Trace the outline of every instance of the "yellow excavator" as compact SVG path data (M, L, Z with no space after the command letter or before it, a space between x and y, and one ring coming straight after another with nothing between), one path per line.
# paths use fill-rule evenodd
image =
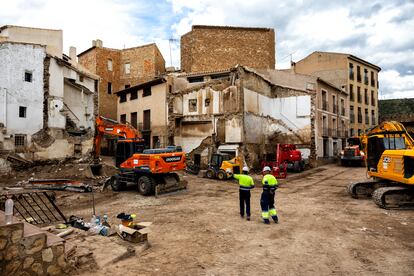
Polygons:
M364 152L366 153L366 161L367 174L372 180L352 183L348 187L348 192L355 198L367 197L371 196L374 201L379 207L387 209L410 209L414 208L414 140L401 123L394 121L386 121L367 131L361 138Z

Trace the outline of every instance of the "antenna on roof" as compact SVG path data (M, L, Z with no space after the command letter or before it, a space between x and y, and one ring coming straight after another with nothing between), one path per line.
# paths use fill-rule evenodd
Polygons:
M180 41L177 39L171 38L169 39L169 43L170 59L170 64L171 68L173 66L172 61L172 53L171 44L172 42L176 42Z

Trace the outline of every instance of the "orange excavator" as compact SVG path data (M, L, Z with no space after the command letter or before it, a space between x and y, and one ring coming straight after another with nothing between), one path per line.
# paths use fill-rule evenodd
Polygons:
M96 120L96 130L93 153L94 157L94 162L93 166L99 166L99 158L101 146L101 142L104 135L114 136L118 137L116 148L115 162L120 172L110 178L110 185L114 191L119 191L130 185L137 185L140 193L144 195L158 194L180 190L186 188L186 182L181 180L176 172L185 169L185 156L180 147L170 146L166 148L154 149L145 149L144 142L139 132L134 127L129 124L123 124L111 119L100 116Z

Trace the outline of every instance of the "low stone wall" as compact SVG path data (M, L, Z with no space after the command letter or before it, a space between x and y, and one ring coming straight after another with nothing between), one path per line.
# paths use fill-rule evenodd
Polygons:
M64 249L64 243L60 242L48 245L48 241L47 234L39 229L36 233L31 234L24 230L24 223L17 222L12 224L0 226L0 267L1 275L62 275L67 268Z

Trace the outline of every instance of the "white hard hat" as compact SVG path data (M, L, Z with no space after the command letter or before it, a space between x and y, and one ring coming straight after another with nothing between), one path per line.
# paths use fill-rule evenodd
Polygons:
M250 169L246 166L244 166L242 170L243 171L244 171L248 172L249 170Z
M269 171L270 173L271 169L269 166L266 166L263 168L263 172Z

